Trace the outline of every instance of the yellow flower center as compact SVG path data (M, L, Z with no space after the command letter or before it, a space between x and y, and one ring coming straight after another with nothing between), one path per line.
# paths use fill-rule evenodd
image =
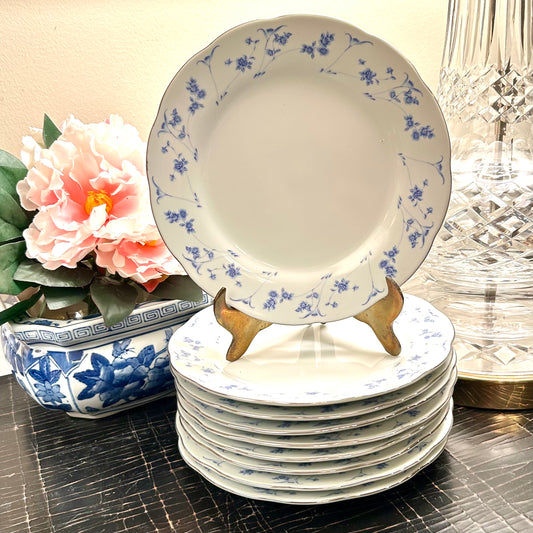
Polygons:
M157 246L158 242L158 240L157 239L153 239L155 240L143 241L141 244L144 246L154 247Z
M85 204L85 211L89 216L94 208L100 205L106 205L106 211L109 215L113 206L112 200L109 195L105 191L101 190L95 191L93 190L88 192L87 197Z

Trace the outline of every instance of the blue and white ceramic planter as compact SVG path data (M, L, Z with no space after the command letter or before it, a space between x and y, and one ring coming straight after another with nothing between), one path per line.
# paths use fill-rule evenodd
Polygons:
M0 336L5 355L19 384L42 406L49 409L62 410L74 417L96 418L107 416L175 392L173 380L170 370L167 345L173 333L198 311L210 304L209 297L205 294L202 302L176 301L157 301L139 305L126 320L110 328L105 327L101 315L73 320L24 319L5 324L1 327Z

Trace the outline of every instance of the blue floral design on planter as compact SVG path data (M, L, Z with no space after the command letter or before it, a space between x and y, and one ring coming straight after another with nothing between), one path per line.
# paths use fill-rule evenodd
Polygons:
M114 359L109 360L96 352L92 352L91 359L92 368L73 374L75 378L86 386L78 395L78 400L86 400L98 395L103 402L104 408L123 400L128 401L141 398L146 396L169 380L170 376L170 371L166 362L166 349L156 352L153 345L146 346L134 357L130 356L131 350L130 346L131 338L114 342L112 355ZM173 331L169 330L169 339Z
M61 388L58 382L61 375L61 370L51 370L50 357L42 357L39 362L39 369L31 368L28 373L35 381L34 387L36 395L43 404L50 408L61 409L67 411L71 410L71 406L62 402L67 397L61 392Z
M73 416L96 418L109 415L173 392L173 379L169 368L168 343L174 331L199 310L209 305L210 300L205 294L201 303L173 300L150 302L139 305L124 322L112 328L106 328L101 317L97 316L76 320L46 321L46 325L42 325L40 320L22 319L2 325L0 329L0 341L15 378L21 387L42 406L48 409L62 410ZM127 387L119 403L121 392L112 389L118 385ZM137 391L129 389L134 385L138 386Z

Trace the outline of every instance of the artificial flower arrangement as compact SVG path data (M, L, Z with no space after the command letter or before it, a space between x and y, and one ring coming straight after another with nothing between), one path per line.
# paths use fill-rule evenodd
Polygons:
M58 128L46 114L42 129L32 129L32 135L24 137L21 160L0 149L0 293L19 296L19 302L0 313L0 323L16 318L31 308L41 314L84 305L88 314L101 313L105 324L109 327L125 319L138 303L152 299L178 299L196 301L202 300L202 293L167 249L159 234L152 216L145 167L146 145L135 128L116 115L101 123L85 124L71 116Z

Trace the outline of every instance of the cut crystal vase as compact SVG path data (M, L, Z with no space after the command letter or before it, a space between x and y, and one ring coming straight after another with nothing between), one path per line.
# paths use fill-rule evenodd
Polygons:
M483 407L512 408L533 407L533 23L532 0L450 0L438 98L449 129L452 145L453 191L446 220L423 267L417 277L408 284L409 290L422 295L447 314L455 325L460 381L457 389L465 391L461 403Z

